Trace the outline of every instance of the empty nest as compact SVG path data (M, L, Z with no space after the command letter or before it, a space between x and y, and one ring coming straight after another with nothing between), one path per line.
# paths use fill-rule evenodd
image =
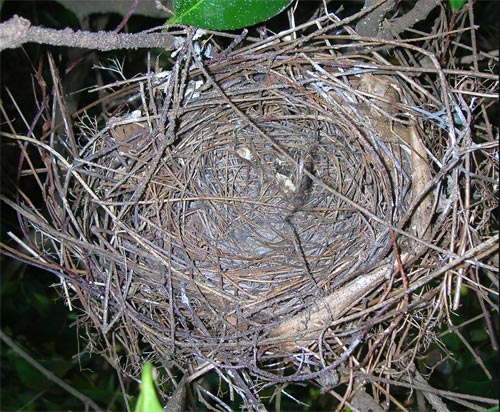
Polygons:
M271 384L314 380L325 390L359 379L376 382L379 375L402 381L412 358L433 341L454 289L441 291L452 270L464 277L463 265L493 269L476 256L487 256L496 239L479 235L481 227L468 242L457 244L453 236L463 239L469 228L461 210L484 224L495 200L491 197L477 209L457 201L464 172L471 169L471 155L488 159L497 146L483 128L480 143L472 140L472 127L467 110L485 103L494 81L489 77L445 73L438 64L419 68L414 58L430 54L403 42L390 45L401 64L391 65L382 56L387 44L331 34L334 24L296 41L267 40L210 60L202 56L187 42L169 71L145 74L122 85L108 85L107 109L113 116L79 117L77 132L53 133L51 146L28 139L34 149L28 156L42 158L43 172L22 162L27 174L38 176L47 208L37 213L24 199L15 206L27 231L34 234L35 262L59 274L69 305L76 298L84 311L82 319L96 351L100 341L106 357L129 373L137 375L144 361L149 359L173 372L180 370L193 382L212 369L253 408L260 407L259 392ZM475 175L467 174L469 189L491 193L490 181L497 172L476 163ZM208 405L211 400L201 386L195 388Z

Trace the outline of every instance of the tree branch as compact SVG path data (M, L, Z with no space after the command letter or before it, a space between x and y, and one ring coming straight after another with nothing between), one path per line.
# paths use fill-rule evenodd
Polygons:
M414 6L409 12L402 16L398 18L391 21L392 28L385 29L386 34L394 38L394 33L398 34L407 29L414 26L417 23L423 20L425 20L432 10L438 6L439 6L439 2L432 0L418 0Z
M11 338L0 329L0 339L12 349L15 353L21 357L48 379L58 385L73 396L81 401L87 408L89 407L96 411L102 410L92 399L81 393L69 385L49 370L44 367L14 342L15 341Z
M356 26L356 31L360 36L371 37L380 37L379 32L382 25L383 20L388 12L393 9L396 4L396 0L388 0L383 2L377 7L372 11L362 18L359 21ZM364 8L368 8L372 6L380 0L365 0Z
M372 11L358 21L356 26L356 30L360 36L373 37L387 40L392 39L397 35L421 21L426 19L429 13L440 4L435 0L418 0L410 11L397 19L391 20L389 24L383 24L385 17L389 11L396 6L396 0L386 0ZM379 0L365 0L365 8L372 6Z
M132 34L126 33L120 34L112 32L98 32L74 31L68 28L61 30L31 26L31 21L16 15L4 23L0 23L0 51L9 48L16 48L27 42L33 42L43 44L109 51L117 49L162 48L166 50L177 50L185 40L181 37L177 37L164 33L142 33Z
M81 23L85 18L93 14L115 13L124 16L129 12L133 1L131 0L117 0L95 1L55 0L65 8L75 14ZM171 17L172 13L165 10L168 9L173 10L173 0L161 0L161 4L165 6L160 9L153 0L149 0L147 1L139 1L134 11L134 15L141 15L156 18L161 18L165 20L170 17Z

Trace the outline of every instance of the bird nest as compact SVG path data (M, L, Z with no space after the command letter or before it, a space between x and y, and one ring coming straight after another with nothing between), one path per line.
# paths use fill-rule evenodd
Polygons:
M76 132L54 133L50 145L25 137L32 150L27 150L21 168L36 178L47 209L37 212L24 197L15 205L26 231L33 234L34 261L59 275L69 303L78 299L94 352L100 344L107 357L129 373L137 374L146 359L173 371L182 370L192 383L212 369L254 409L260 405L259 393L270 384L315 381L325 390L359 379L376 383L380 375L402 382L414 356L432 342L455 290L449 286L466 280L465 266L493 268L480 260L494 249L494 237L486 237L488 217L496 200L491 196L496 167L488 161L497 145L478 119L480 138L472 137L471 107L484 105L495 80L486 75L444 71L430 53L403 42L366 41L349 36L331 35L335 24L294 40L266 40L213 59L204 58L188 41L169 71L157 72L103 88L110 92L104 100L112 117L80 115ZM458 200L464 190L482 192L486 202L476 206ZM215 400L200 385L194 389L207 405ZM483 223L468 241L470 218ZM392 65L382 56L389 47L399 64ZM425 57L431 66L417 66L415 57Z

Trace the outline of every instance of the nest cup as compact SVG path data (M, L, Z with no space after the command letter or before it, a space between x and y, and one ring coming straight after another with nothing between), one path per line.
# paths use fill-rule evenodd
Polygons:
M422 108L443 110L412 77L376 58L365 45L353 45L351 53L337 54L319 35L302 42L257 47L204 63L198 54L184 49L170 72L149 73L109 96L108 109L114 113L104 126L82 116L74 146L60 145L60 149L39 149L53 159L47 166L55 178L48 183L61 208L48 208L51 224L31 225L29 216L24 219L44 238L61 239L55 260L64 260L60 278L74 290L88 319L84 321L104 336L104 351L109 359L135 374L147 358L190 374L215 369L252 407L258 407L258 391L269 383L317 380L326 389L346 380L351 371L341 368L363 341L382 339L371 333L385 322L402 320L399 304L408 305L408 285L393 275L404 267L415 284L428 272L411 269L414 262L436 263L438 256L427 255L429 244L438 237L443 240L450 209L436 207L438 197L447 198L447 193L429 183L435 173L428 154L442 160L447 149L442 136L447 116L431 119ZM432 308L433 294L414 307L419 317ZM121 343L124 353L118 354L108 336ZM401 362L412 357L401 348ZM45 256L56 253L45 248ZM437 144L424 148L427 141Z
M261 62L229 61L207 66L218 85L214 88L194 69L189 73L184 100L178 112L176 141L159 154L169 137L164 133L154 134L144 105L136 107L135 117L125 114L113 118L102 138L82 152L82 157L92 160L76 168L98 200L90 199L88 189L76 181L72 191L78 193L71 209L86 211L82 225L101 251L90 253L87 278L101 310L96 312L105 330L112 322L132 322L144 338L158 351L192 364L192 357L214 357L220 363L250 362L256 350L290 360L318 337L331 315L296 330L274 329L307 309L322 310L321 299L356 278L380 266L393 242L387 223L398 222L411 200L411 149L404 137L375 126L382 115L369 107L386 107L389 97L363 91L363 82L385 83L384 92L396 90L395 83L357 69L352 63L353 75L343 75L330 55L292 55L270 60L264 55ZM161 97L165 84L157 87L156 94ZM397 108L391 108L391 114L397 123ZM308 60L322 64L321 71ZM107 320L101 316L107 304ZM321 339L332 340L328 331ZM312 370L322 370L319 362Z
M159 150L168 138L164 132L154 135L143 106L136 109L135 116L123 115L108 122L110 139L97 141L82 156L93 160L78 169L99 201L85 223L88 233L93 234L103 250L99 255L91 254L97 270L91 270L92 277L102 284L102 304L112 298L102 276L107 271L123 296L151 303L144 315L151 320L154 334L142 331L156 348L163 346L188 358L195 353L208 357L216 345L228 362L239 358L247 351L249 358L256 347L270 345L266 340L275 326L301 312L349 281L379 266L392 242L387 224L396 221L404 214L411 199L411 152L406 141L395 133L387 138L385 129L372 128L378 115L366 107L388 98L363 92L356 75L356 89L347 87L335 77L342 74L332 65L324 65L331 73L322 73L307 61L329 61L331 56L299 56L293 55L270 62L264 57L260 67L245 61L216 63L207 67L217 80L217 88L199 80L203 75L194 73L188 82L185 99L178 113L176 141L158 157ZM275 343L294 342L300 338L300 333L283 339L274 335ZM73 190L82 190L80 201L88 203L88 189L78 184ZM172 324L171 313L181 320L182 327ZM103 170L109 170L101 179L94 177ZM73 204L75 210L84 210L83 204ZM384 80L370 74L364 74L379 82ZM99 205L105 205L109 212L100 210ZM122 140L112 137L120 131ZM173 348L173 336L179 344Z

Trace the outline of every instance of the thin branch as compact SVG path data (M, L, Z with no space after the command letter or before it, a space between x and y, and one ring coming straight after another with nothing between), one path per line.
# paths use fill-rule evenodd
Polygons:
M388 0L381 3L373 10L364 17L360 19L356 26L356 30L359 35L369 37L379 37L379 31L382 25L382 21L383 21L387 13L394 8L396 4L396 0ZM372 7L376 2L377 4L377 0L365 0L364 8Z
M0 51L9 48L16 48L21 46L25 43L32 42L43 44L91 49L102 51L108 51L118 49L161 48L168 50L176 50L182 45L184 41L182 37L176 37L166 33L131 33L98 32L74 31L68 28L61 30L32 26L30 21L15 14L12 18L5 22L0 24Z
M433 388L427 382L425 379L415 367L414 372L415 380L421 385L428 390L420 389L427 400L432 406L435 411L440 412L451 412L446 405L439 396L433 393Z
M0 339L5 343L16 353L51 381L55 383L87 406L97 411L103 410L90 398L81 393L66 383L52 372L44 367L19 346L7 335L0 329Z
M426 19L429 13L440 4L434 0L418 0L413 8L404 15L389 22L389 26L383 22L388 12L395 8L396 4L396 0L388 0L381 4L365 16L359 20L356 26L356 30L361 36L374 37L381 39L392 39L402 32L412 27L419 22ZM377 0L365 0L365 8L373 6Z
M390 24L393 27L385 27L382 37L387 38L388 36L392 37L412 27L419 22L425 20L430 13L440 4L434 0L418 0L415 4L413 8L404 15L391 21Z
M55 0L66 9L70 11L77 17L80 22L84 19L93 14L102 14L113 13L122 16L126 16L131 8L131 0L94 1L57 0ZM147 1L139 1L134 11L134 15L138 15L161 19L165 20L172 16L173 0L159 0L155 1L149 0Z

